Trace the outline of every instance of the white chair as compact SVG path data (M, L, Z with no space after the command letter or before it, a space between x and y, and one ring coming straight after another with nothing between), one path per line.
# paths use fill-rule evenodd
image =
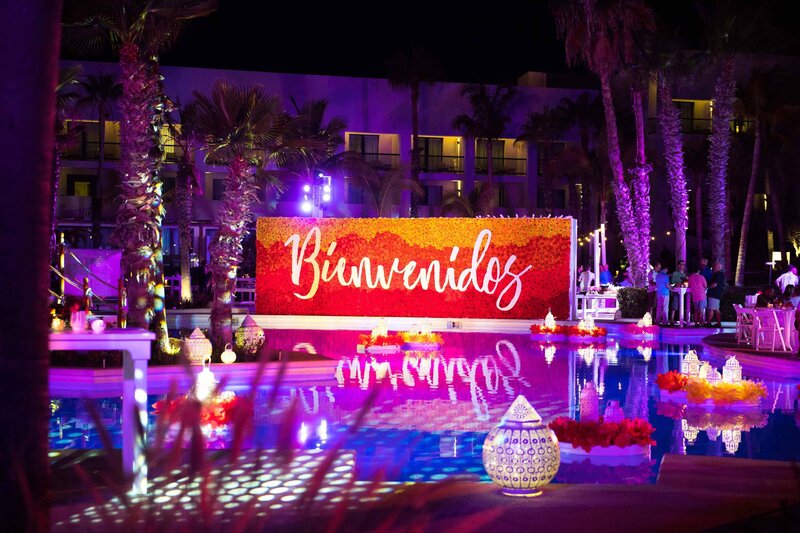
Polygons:
M792 346L797 346L793 342L796 333L794 326L796 310L795 309L778 311L774 308L772 311L777 330L781 337L783 351L788 352L793 350Z
M743 307L738 304L734 304L733 306L736 313L736 338L737 344L753 344L753 336L755 325L752 311Z
M755 295L746 295L745 298L745 303L744 307L749 308L753 308L755 307L757 303L757 299L758 295L754 294Z
M755 341L754 345L756 350L766 350L768 345L770 351L775 351L776 344L780 344L782 351L786 351L786 345L785 340L782 334L783 330L779 323L774 309L764 309L755 311L755 326L754 337Z

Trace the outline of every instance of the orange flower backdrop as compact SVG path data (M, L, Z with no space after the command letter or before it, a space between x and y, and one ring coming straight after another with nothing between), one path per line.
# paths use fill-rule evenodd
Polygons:
M461 219L457 218L399 218L329 219L265 217L257 221L257 313L264 314L365 316L395 316L542 319L550 308L557 318L566 319L569 315L570 268L572 219L498 218Z

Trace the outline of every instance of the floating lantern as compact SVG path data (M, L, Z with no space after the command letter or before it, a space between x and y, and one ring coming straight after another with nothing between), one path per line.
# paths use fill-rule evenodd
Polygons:
M684 358L681 367L681 373L689 377L700 377L700 362L697 354L694 350L690 350Z
M184 340L183 345L184 354L192 365L202 365L206 359L210 359L212 352L212 345L199 328L195 329L188 338Z
M647 311L642 318L637 322L637 326L640 328L648 328L652 326L653 324L651 314Z
M263 329L255 321L248 313L241 325L237 330L235 334L235 345L249 355L257 353L265 341L265 334Z
M237 357L235 352L231 348L233 347L229 344L226 344L225 350L221 353L221 361L225 364L231 364L235 362Z
M684 436L687 440L687 443L691 445L695 443L696 440L699 433L699 429L689 424L686 419L681 419L681 423L682 429Z
M580 419L582 422L589 421L595 421L599 420L599 406L598 408L599 396L597 390L593 382L590 381L585 384L580 393Z
M706 379L708 375L713 369L708 362L702 362L700 367L699 372L697 377L700 379Z
M737 429L723 429L721 432L722 442L724 443L727 453L731 454L735 454L741 442L741 430Z
M549 309L544 321L544 325L543 330L547 330L551 332L555 331L557 326L555 319L552 313Z
M213 373L210 369L210 363L206 367L205 358L202 362L203 368L196 378L195 384L189 394L198 400L198 401L203 402L211 397L216 388L217 382Z
M500 424L491 430L484 441L482 457L484 466L491 479L502 488L503 495L531 497L541 495L540 489L554 478L560 465L560 451L555 433L544 424L536 411L523 396L519 395L506 412L501 420Z
M706 381L711 385L716 385L722 381L722 376L718 370L711 368L707 373L705 377Z
M578 328L581 332L590 333L594 332L596 328L593 316L587 316L579 321Z
M730 356L727 360L723 368L722 379L724 383L735 384L741 383L742 379L742 370L740 365L735 356Z

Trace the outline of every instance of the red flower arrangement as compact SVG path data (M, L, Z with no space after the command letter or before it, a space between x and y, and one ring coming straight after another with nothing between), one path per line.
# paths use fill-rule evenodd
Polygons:
M359 344L366 347L373 346L399 346L405 343L403 338L398 334L379 335L373 338L370 334L359 334Z
M531 334L538 335L561 335L587 337L604 337L608 334L606 328L596 327L591 330L580 329L577 325L568 325L564 326L560 325L556 325L554 329L546 327L544 324L535 324L530 326Z
M663 374L658 374L656 381L657 384L660 389L670 392L676 392L685 390L688 383L688 377L680 372L674 370Z
M548 327L543 324L535 324L530 326L530 330L532 334L556 334L560 335L566 333L566 327L564 326L557 325L554 327Z
M558 417L548 425L554 431L559 442L572 444L576 448L581 448L588 452L595 446L603 447L616 446L621 448L634 445L646 446L656 444L650 437L655 430L649 422L643 419L624 419L619 422L587 421L580 422L566 417Z

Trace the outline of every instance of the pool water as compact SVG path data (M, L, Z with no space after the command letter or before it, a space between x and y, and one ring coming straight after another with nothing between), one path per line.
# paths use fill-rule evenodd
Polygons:
M272 409L267 408L273 392L267 383L255 395L253 431L246 445L259 448L275 448L288 410L293 409L292 439L298 448L326 449L336 445L355 452L357 478L402 481L433 481L456 476L488 481L481 459L483 440L518 394L524 395L547 423L558 416L578 417L580 391L587 382L594 382L600 394L601 410L609 400L617 400L628 417L646 418L656 429L650 458L631 458L619 461L563 458L555 482L582 483L654 483L664 453L741 457L757 459L800 460L800 415L796 409L798 378L762 379L743 365L743 376L764 381L768 394L759 407L743 411L704 410L659 401L656 374L679 369L683 354L693 347L704 360L700 345L645 344L610 336L604 346L576 347L532 341L529 335L482 333L444 333L445 348L436 353L408 352L376 357L356 353L357 331L268 330L268 348L300 349L332 359L330 376L301 386L279 386ZM115 399L51 398L50 448L103 448L90 411L94 411L109 432L115 447L121 446L121 399ZM209 447L226 447L230 434L221 427L209 435ZM358 430L351 431L367 398L375 401ZM165 395L152 395L147 399L150 407ZM244 387L227 387L239 395L247 391ZM150 408L151 430L156 420Z

